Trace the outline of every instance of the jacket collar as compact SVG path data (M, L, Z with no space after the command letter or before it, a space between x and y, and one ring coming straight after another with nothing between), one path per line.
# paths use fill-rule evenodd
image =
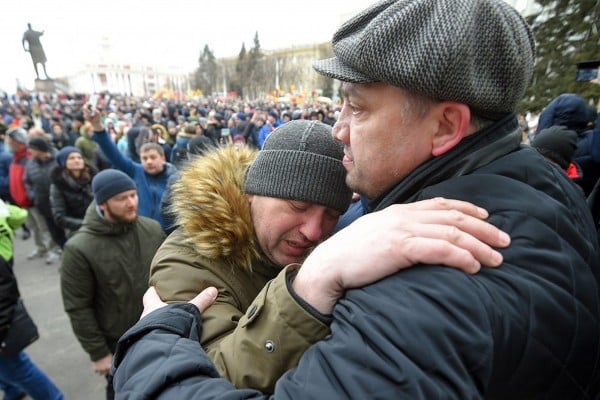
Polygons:
M210 260L228 265L232 268L250 270L264 267L268 269L282 269L276 266L261 252L255 233L248 201L243 189L247 169L257 153L247 148L243 148L237 151L232 146L213 150L189 161L182 170L179 178L172 186L172 207L176 216L176 222L183 233L185 242L193 247L198 255Z

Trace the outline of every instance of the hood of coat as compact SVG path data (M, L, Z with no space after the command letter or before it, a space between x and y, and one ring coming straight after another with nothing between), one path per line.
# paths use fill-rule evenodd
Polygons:
M172 209L176 217L176 222L183 231L187 244L191 245L200 256L213 260L217 260L234 268L251 269L252 261L264 258L258 246L251 217L250 206L243 189L246 172L258 152L247 148L236 150L233 146L215 149L193 159L180 171L180 178L172 185Z

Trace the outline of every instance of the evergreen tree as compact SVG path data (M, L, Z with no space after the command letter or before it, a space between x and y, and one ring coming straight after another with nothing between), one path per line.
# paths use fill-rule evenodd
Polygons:
M244 94L244 78L247 74L248 64L247 56L247 52L245 47L245 43L242 43L242 47L238 55L237 61L235 67L235 73L230 82L230 90L235 91L238 95L238 96L243 98Z
M250 50L248 56L248 61L245 79L245 83L243 86L248 88L247 94L252 98L258 98L265 93L266 74L265 71L265 58L260 46L260 40L259 42L258 32L256 32L253 40L254 44Z
M195 83L196 87L202 90L205 95L210 95L217 89L217 66L216 59L213 53L206 44L198 60L198 67L195 74Z
M536 42L536 60L533 80L526 93L525 99L520 104L520 111L539 111L544 107L555 97L563 93L576 93L587 99L592 100L596 105L600 97L600 85L575 81L576 64L583 61L600 60L600 54L598 50L600 42L599 22L600 12L600 0L536 0L540 8L538 12L527 17L528 22L532 28Z

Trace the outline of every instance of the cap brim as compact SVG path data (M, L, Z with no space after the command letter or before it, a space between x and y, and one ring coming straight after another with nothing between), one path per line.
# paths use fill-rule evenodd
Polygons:
M342 63L336 56L332 58L316 61L312 64L314 69L321 74L344 82L361 83L370 83L375 82L378 80L359 72L349 66Z

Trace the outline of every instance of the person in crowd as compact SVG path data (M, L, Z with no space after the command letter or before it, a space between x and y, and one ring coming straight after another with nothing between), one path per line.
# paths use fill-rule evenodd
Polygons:
M13 242L14 230L24 223L28 211L16 206L7 204L0 199L0 343L4 343L6 335L11 327L11 323L20 295L16 278L13 270L14 256ZM4 399L9 400L24 399L27 395L34 399L63 400L63 394L46 375L28 356L25 351L20 351L16 356L10 356L3 354L0 346L0 388L4 393Z
M283 268L288 264L301 262L314 246L329 236L340 214L347 209L352 194L345 184L345 172L342 164L343 146L333 140L330 127L319 122L295 121L284 125L274 131L258 154L254 150L228 147L204 153L202 157L192 159L173 186L171 198L178 228L168 238L153 259L150 282L167 301L187 301L208 284L217 286L221 292L220 300L204 316L204 328L201 340L219 367L220 373L230 378L240 387L259 387L271 391L274 379L297 362L298 357L306 347L328 333L326 320L304 312L287 291L285 286L292 270ZM265 335L273 339L274 354L264 351ZM266 367L259 370L251 369L257 363ZM248 323L243 315L248 311ZM416 250L412 256L419 258ZM272 321L283 321L280 325Z
M150 263L154 254L164 239L164 234L156 221L137 215L138 197L135 182L123 172L111 168L97 173L92 182L94 201L88 206L82 227L67 242L64 248L60 278L63 304L76 337L92 361L94 372L104 376L108 375L117 340L139 317L142 308L141 299L147 287ZM107 399L113 398L112 387L107 384Z
M8 126L2 122L0 122L0 199L7 203L11 203L9 188L9 173L10 165L12 162L12 157L11 153L7 150L6 145L6 134L8 130Z
M100 121L99 112L88 116L94 130L93 139L99 144L102 151L115 168L124 172L136 182L139 198L139 212L141 216L152 218L159 222L165 231L168 229L167 223L162 219L160 204L169 176L175 173L176 169L172 164L167 163L164 152L163 147L156 143L151 142L145 143L139 148L141 164L134 161L124 156L106 134Z
M44 228L44 233L49 234L50 238L44 245L42 253L35 255L40 257L46 255L46 263L51 264L59 259L60 250L66 241L65 231L57 225L53 217L50 201L50 172L57 164L49 143L45 138L39 137L35 137L28 142L29 151L32 156L25 167L24 181L28 196L32 200L33 206L29 211L36 214L37 225Z
M73 147L77 147L80 151L85 162L90 165L94 166L96 170L100 171L111 167L110 163L106 158L100 149L98 143L92 140L93 130L91 123L85 122L80 129L80 135Z
M214 111L211 111L208 116L207 121L207 127L204 134L213 141L216 146L219 146L221 143L221 137L222 139L221 131L223 127L223 115Z
M200 123L195 120L187 122L177 134L175 144L172 149L171 155L171 159L173 163L177 162L175 160L179 161L183 158L180 153L181 153L181 149L187 150L187 145L190 140L197 135Z
M332 135L343 144L347 186L369 199L369 212L315 248L287 284L305 313L333 319L330 336L307 349L296 367L276 381L274 399L341 398L593 398L600 390L600 264L597 234L584 198L569 178L530 147L522 145L515 109L532 77L535 50L533 34L522 16L503 0L385 0L376 3L346 22L332 37L333 58L316 62L313 67L320 73L342 81L343 106ZM152 288L145 296L145 317L121 338L114 361L114 382L117 392L168 398L268 398L264 393L237 388L219 375L219 370L196 341L205 332L199 312L211 315L210 303L225 293L208 288L191 303L165 306ZM510 246L499 250L502 255L500 268L484 268L472 276L440 265L441 259L422 260L423 266L405 269L365 286L364 278L370 274L399 269L398 249L417 247L410 236L398 236L383 228L397 204L440 197L469 201L489 211L488 221L511 235ZM278 305L262 302L242 317L239 324L250 330L256 316ZM277 337L264 335L261 341L276 360ZM327 278L342 272L334 284ZM439 247L430 246L431 256ZM244 355L248 348L236 347Z
M175 164L177 171L169 177L168 181L162 196L160 205L162 218L166 227L165 232L168 235L176 229L175 216L174 210L172 209L171 190L172 187L175 182L180 179L179 170L183 169L186 165L188 163L195 158L202 155L208 151L215 148L213 141L203 135L193 137L193 138L188 141L185 151L177 151L178 157Z
M64 129L61 124L57 123L52 123L50 129L52 140L53 147L58 150L61 150L63 147L70 146L72 142L72 138L64 132Z
M560 125L556 125L542 130L537 133L530 145L537 150L548 160L556 164L566 173L568 177L576 183L580 182L582 178L582 171L578 164L572 161L577 148L578 136L576 132L568 129Z
M260 149L259 144L259 134L262 128L265 124L265 119L259 113L255 112L252 116L249 123L247 125L244 134L246 138L246 142L249 147L256 149Z
M274 129L276 129L280 124L277 113L271 110L266 117L266 122L262 126L258 134L257 143L259 148L262 149L263 146L266 139Z
M580 167L583 175L578 183L583 189L586 196L589 195L593 187L600 177L600 154L592 154L593 150L593 136L592 123L597 119L597 114L595 109L591 109L582 97L573 93L563 93L551 101L544 109L540 115L536 131L536 135L543 130L555 126L563 126L570 130L574 131L578 134L577 148L573 157L574 162Z
M27 132L22 128L19 127L8 130L6 138L8 147L12 150L12 161L9 167L9 190L10 198L14 204L22 208L29 209L32 205L31 199L28 198L27 192L24 181L25 168L30 157L27 148ZM44 228L37 225L38 219L36 219L32 213L28 213L28 217L26 223L22 225L23 233L22 238L27 239L33 234L36 248L29 257L35 257L44 252L45 248L43 237Z
M88 206L93 199L91 183L94 176L98 172L95 167L85 162L81 152L77 147L71 146L66 146L59 151L56 156L56 166L50 170L50 199L52 215L57 225L66 231L67 237L80 228Z
M85 121L84 122L83 113L77 112L73 117L70 124L67 128L67 134L69 138L68 146L75 146L76 141L80 136L80 131Z

